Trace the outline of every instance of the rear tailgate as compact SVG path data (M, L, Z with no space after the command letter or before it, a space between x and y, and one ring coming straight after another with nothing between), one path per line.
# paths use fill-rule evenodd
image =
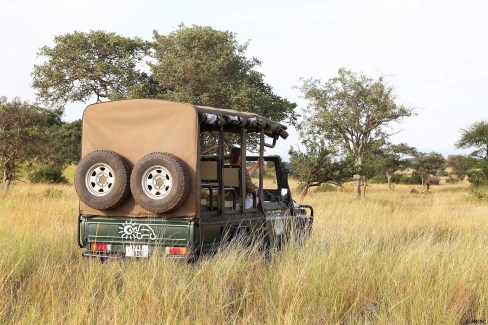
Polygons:
M79 232L80 237L79 239L81 246L90 249L92 243L101 243L109 245L109 253L114 254L125 255L127 246L142 245L148 246L151 254L156 250L160 250L164 251L167 247L184 247L191 248L193 239L193 227L194 223L193 219L185 218L174 218L170 219L160 218L139 218L117 217L104 217L83 215L80 217Z

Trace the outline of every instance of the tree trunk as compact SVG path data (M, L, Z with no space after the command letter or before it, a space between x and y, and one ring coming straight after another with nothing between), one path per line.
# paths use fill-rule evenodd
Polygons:
M310 187L310 184L309 184L305 185L305 186L301 193L301 198L299 199L303 200L306 195L307 194Z
M363 177L362 179L364 188L363 191L363 195L364 199L366 197L366 193L367 181L366 177Z
M357 174L355 174L353 178L354 182L354 186L357 199L360 199L361 197L361 175Z
M388 172L386 172L387 179L388 185L389 190L392 190L392 175Z
M359 199L361 198L361 182L362 178L360 174L355 174L353 177L354 182L354 186L356 195L356 198ZM361 172L362 162L362 157L360 153L355 159L355 166L357 171L360 172Z
M5 164L7 165L4 165L3 182L3 188L4 192L7 192L9 189L12 181L13 175L12 170L11 172L9 164Z

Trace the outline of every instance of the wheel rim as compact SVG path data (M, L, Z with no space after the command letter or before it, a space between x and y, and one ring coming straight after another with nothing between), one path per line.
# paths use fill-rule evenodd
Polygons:
M162 166L151 166L144 174L142 180L142 187L145 194L149 197L153 199L162 199L168 195L172 188L172 175L167 169Z
M85 183L86 187L92 195L99 196L104 196L111 192L114 186L115 179L115 175L112 169L109 165L103 163L99 163L89 168L88 172L86 174Z

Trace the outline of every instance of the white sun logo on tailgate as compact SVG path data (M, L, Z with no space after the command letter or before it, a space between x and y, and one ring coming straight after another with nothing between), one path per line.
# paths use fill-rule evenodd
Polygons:
M131 221L127 221L122 224L119 228L119 232L122 239L142 239L146 238L151 240L155 240L156 236L154 231L149 225L133 223L132 219Z

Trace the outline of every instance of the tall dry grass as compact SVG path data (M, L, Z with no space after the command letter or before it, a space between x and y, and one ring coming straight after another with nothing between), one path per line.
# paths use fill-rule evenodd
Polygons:
M433 188L431 193L417 194L410 193L410 187L398 186L391 193L382 185L369 186L366 200L356 201L351 191L314 193L303 202L315 206L316 216L313 235L305 244L291 244L268 259L255 252L234 247L193 265L156 258L145 261L112 261L104 264L82 258L76 240L77 199L73 187L21 184L14 186L9 194L0 198L0 323L125 323L172 324L176 323L219 324L358 324L456 324L488 319L488 204L472 200L463 186L445 185Z

